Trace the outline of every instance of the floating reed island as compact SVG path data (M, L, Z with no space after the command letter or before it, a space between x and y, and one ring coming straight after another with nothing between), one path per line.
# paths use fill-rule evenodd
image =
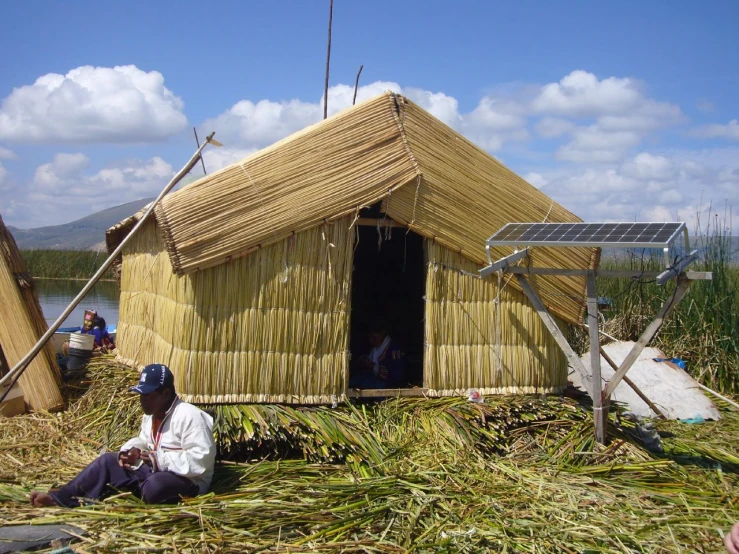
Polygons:
M175 506L149 506L125 493L77 510L31 508L26 495L32 489L56 485L70 478L104 449L117 449L126 438L137 432L140 414L135 394L127 393L131 370L107 357L94 360L89 366L87 382L65 387L69 410L55 414L40 412L0 420L0 522L4 525L63 523L80 527L85 533L70 546L77 552L410 552L719 552L722 535L737 518L739 495L737 445L739 414L722 405L722 422L693 425L659 421L665 453L656 455L644 449L627 421L608 427L610 446L594 445L590 408L568 398L520 396L492 397L482 405L455 398L428 399L403 398L365 405L339 404L336 408L265 405L220 406L215 411L222 461L218 463L211 493ZM234 441L249 446L248 460Z

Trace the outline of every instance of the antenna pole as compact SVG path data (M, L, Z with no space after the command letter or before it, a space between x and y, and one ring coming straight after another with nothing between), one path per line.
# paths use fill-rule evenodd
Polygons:
M333 0L330 0L329 22L328 27L328 42L327 51L326 70L325 75L324 98L324 119L328 118L327 117L327 102L329 82L330 55L331 51L332 18L333 8Z

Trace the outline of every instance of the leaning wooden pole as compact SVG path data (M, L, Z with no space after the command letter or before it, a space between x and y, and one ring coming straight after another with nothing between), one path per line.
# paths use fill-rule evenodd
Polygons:
M138 230L147 220L160 200L188 173L200 158L201 152L208 143L219 144L212 139L215 133L211 133L187 163L172 179L149 206L141 218L131 231L111 254L100 268L55 322L28 353L13 367L9 373L0 379L0 386L12 379L17 380L53 334L100 278L121 252L130 239L134 237ZM8 388L0 401L6 396L11 387Z
M0 216L0 344L9 366L22 359L24 355L44 333L47 328L31 278L26 272L24 263L14 239L3 223ZM26 405L32 410L55 411L64 408L64 402L59 388L60 378L55 355L49 344L29 367L20 382ZM7 392L13 387L9 386Z

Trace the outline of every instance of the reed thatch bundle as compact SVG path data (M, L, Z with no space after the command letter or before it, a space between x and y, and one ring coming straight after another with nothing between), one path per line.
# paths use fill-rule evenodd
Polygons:
M474 388L485 394L559 393L567 384L567 360L525 295L512 287L506 276L500 283L495 279L481 279L477 276L480 266L438 244L429 242L427 246L429 263L426 290L426 339L424 383L429 395L464 395L469 388Z
M569 399L520 397L490 398L482 406L457 399L401 399L357 407L283 409L277 406L257 406L249 413L240 410L228 421L223 406L216 415L220 437L240 435L235 426L253 424L254 438L249 446L264 445L274 436L290 438L291 452L254 450L246 463L218 462L210 493L172 506L145 505L127 493L78 509L34 508L28 504L27 492L58 485L71 477L104 448L117 448L125 436L137 433L136 395L125 391L132 383L125 369L105 358L94 360L89 367L90 388L62 414L39 413L0 420L0 525L58 524L79 526L86 534L71 545L76 552L220 552L363 552L386 553L415 552L719 552L722 534L734 523L739 499L738 461L739 413L723 407L723 421L692 425L659 421L666 451L658 456L641 448L630 427L609 422L610 447L593 444L591 409ZM323 449L339 451L342 444L356 446L351 454L365 463L314 463L324 459ZM333 440L337 427L348 435Z
M174 372L178 389L186 400L202 403L274 402L279 403L330 403L344 398L348 373L348 323L353 235L349 231L350 217L311 229L221 266L180 277L174 275L160 235L153 220L143 227L124 252L117 345L120 359L135 367L155 362L168 364Z
M155 211L174 272L181 275L215 266L334 219L357 213L359 209L383 200L386 214L421 234L479 264L486 263L484 240L508 221L552 222L581 221L478 147L405 98L388 92L299 132L220 171L207 176L166 197ZM540 291L546 305L569 322L578 320L584 307L584 277L541 279ZM531 260L538 267L594 268L598 257L594 249L537 249ZM123 223L108 234L108 248L113 249L132 223ZM498 248L493 255L502 256L511 253Z
M25 356L48 329L39 304L30 275L26 273L23 261L14 239L0 218L0 299L0 343L8 364L12 367ZM41 351L31 362L19 379L27 406L33 410L58 410L65 406L59 389L60 377L55 355L50 342Z

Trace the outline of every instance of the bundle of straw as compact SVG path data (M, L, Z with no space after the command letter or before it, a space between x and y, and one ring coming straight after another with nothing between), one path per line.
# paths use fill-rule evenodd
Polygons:
M626 427L609 426L610 447L603 447L592 442L592 418L587 406L558 398L513 397L475 404L462 399L401 399L357 407L282 410L275 406L261 406L262 411L234 415L255 422L264 440L273 432L295 440L298 456L310 459L263 458L265 451L253 452L258 459L247 463L219 462L210 493L174 506L147 506L127 493L76 510L30 508L26 496L30 489L56 484L69 478L104 446L106 433L116 427L133 435L137 422L119 413L141 416L126 389L132 382L125 369L104 358L90 364L91 387L62 414L36 414L0 420L0 523L4 525L59 523L81 527L86 533L71 546L78 552L309 552L640 552L719 551L722 533L735 521L739 485L732 461L738 446L739 412L725 412L723 421L699 426L669 424L675 438L664 438L665 454L656 456L642 449ZM311 450L326 442L358 445L352 456L364 457L366 472L358 472L356 463L313 464ZM295 425L306 433L307 451L302 450ZM336 428L354 434L350 440L333 438ZM27 440L35 432L44 442Z
M25 271L25 266L14 239L0 218L0 299L0 344L8 364L12 367L28 353L48 328L40 307L31 278ZM63 408L64 404L59 389L60 376L54 352L49 342L41 352L35 357L19 380L27 406L34 410L57 410Z

